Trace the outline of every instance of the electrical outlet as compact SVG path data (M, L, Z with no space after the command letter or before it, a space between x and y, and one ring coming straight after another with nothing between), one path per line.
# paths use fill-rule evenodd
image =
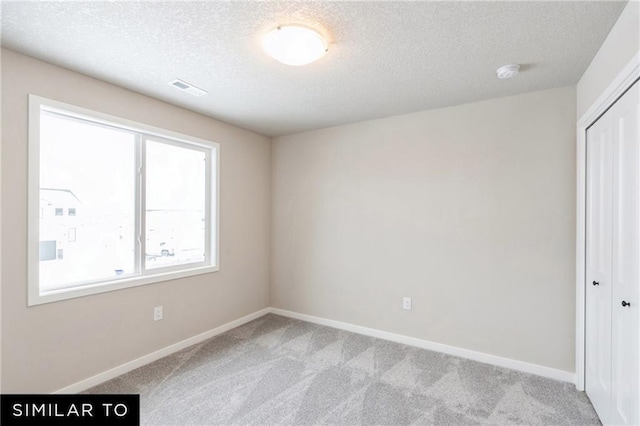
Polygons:
M156 306L155 308L154 306L153 317L154 321L162 320L163 318L163 306Z
M402 306L404 310L411 310L412 308L412 301L410 297L403 297L403 302Z

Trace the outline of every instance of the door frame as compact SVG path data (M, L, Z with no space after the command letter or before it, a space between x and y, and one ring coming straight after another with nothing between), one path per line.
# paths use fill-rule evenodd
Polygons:
M577 122L577 186L576 207L577 211L576 230L576 336L575 383L577 390L585 391L585 311L586 295L585 289L586 245L586 131L597 119L609 109L640 76L640 52L638 52L609 85L599 97Z

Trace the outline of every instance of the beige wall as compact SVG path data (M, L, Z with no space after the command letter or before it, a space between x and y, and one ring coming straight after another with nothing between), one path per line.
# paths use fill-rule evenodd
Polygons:
M276 138L272 148L272 253L271 306L373 328L574 372L575 281L575 88L568 87L376 120ZM413 311L401 310L401 297L413 297Z
M53 66L7 50L2 50L2 261L2 392L50 392L268 306L270 180L270 139L100 81ZM220 272L27 308L26 260L27 204L27 98L30 93L221 143L221 217ZM164 305L164 321L152 322L152 308L157 305Z
M631 0L627 5L577 85L577 117L580 118L592 105L623 68L640 50L640 0Z

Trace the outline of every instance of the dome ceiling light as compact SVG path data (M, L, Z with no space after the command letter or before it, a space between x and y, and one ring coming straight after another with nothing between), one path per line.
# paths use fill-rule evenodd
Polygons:
M306 27L291 25L280 26L264 35L262 42L263 50L270 56L284 64L294 66L300 66L308 64L317 60L323 56L328 50L327 43L323 37L318 32Z

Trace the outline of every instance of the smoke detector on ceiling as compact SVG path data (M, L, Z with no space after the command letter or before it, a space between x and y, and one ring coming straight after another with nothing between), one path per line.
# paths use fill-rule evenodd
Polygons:
M170 85L176 88L184 91L194 96L198 97L206 95L208 92L193 85L185 81L179 79L175 79L175 80L168 83Z
M510 65L505 65L497 69L497 75L499 79L508 79L514 77L519 73L520 65L516 64L508 64Z

